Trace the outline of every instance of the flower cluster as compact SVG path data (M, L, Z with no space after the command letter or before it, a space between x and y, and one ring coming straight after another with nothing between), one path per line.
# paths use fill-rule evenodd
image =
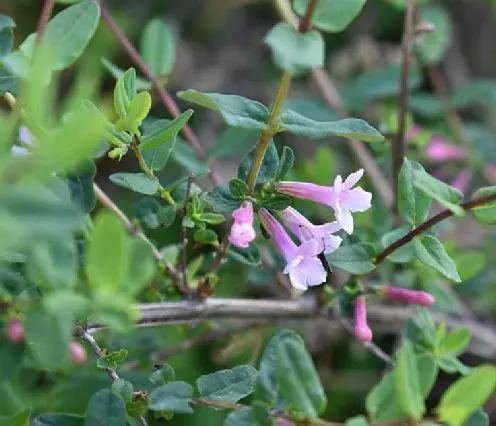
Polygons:
M292 286L299 290L305 290L309 287L319 285L326 281L326 272L319 255L332 252L340 246L342 239L334 234L342 229L350 235L354 229L352 213L365 211L371 207L372 194L360 188L354 188L363 175L363 169L350 175L344 182L340 174L335 178L334 185L329 187L303 182L280 182L277 189L281 193L327 205L334 210L336 221L320 225L313 224L304 216L292 207L288 207L277 215L287 228L299 241L299 245L295 243L281 223L267 209L261 208L259 212L260 221L270 236L286 262L284 273L289 275ZM251 202L245 201L242 206L233 212L233 223L229 237L230 243L241 248L247 248L255 238L253 207Z

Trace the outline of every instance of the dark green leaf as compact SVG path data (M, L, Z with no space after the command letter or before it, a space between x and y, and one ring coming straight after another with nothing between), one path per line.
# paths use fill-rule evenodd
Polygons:
M227 95L212 93L202 93L192 89L177 93L179 98L195 103L220 113L228 125L235 127L240 127L250 129L265 129L269 114L268 109L262 104L256 101L235 95Z
M284 145L283 150L282 155L281 155L278 169L276 173L275 180L278 181L282 180L293 167L294 165L294 154L292 149Z
M114 381L112 385L112 390L123 398L126 403L127 404L132 401L134 388L131 382L127 381L123 379L119 379L115 381Z
M212 147L208 150L208 154L217 158L222 157L231 157L248 151L254 144L258 140L260 135L260 131L256 129L246 129L238 127L229 127L221 134ZM1 75L0 77L0 88L1 86Z
M437 410L440 420L446 422L451 426L461 426L478 408L482 406L492 393L496 385L496 367L489 365L484 365L474 369L470 374L458 380L448 388L448 389L443 395Z
M38 416L34 421L33 426L84 426L85 422L84 417L66 414L52 413L45 413Z
M90 213L96 205L96 196L93 187L93 183L96 173L96 168L93 162L87 162L78 170L73 173L67 175L67 180L72 199L81 209L85 213Z
M241 203L240 199L235 197L230 191L228 187L224 186L219 186L213 190L205 193L203 196L205 201L216 211L220 213L229 213L239 207Z
M103 389L94 394L92 397L87 408L85 419L85 426L125 426L127 421L126 408L125 403L121 396L108 389Z
M328 0L320 0L314 13L312 20L313 25L325 31L334 32L339 32L345 29L355 17L359 14L366 2L366 0L348 0L344 1ZM301 16L303 16L309 3L309 0L293 0L293 5L296 12Z
M354 119L352 118L329 122L319 122L303 116L291 110L286 110L281 115L279 122L280 129L294 134L311 138L322 138L332 136L337 136L351 138L367 142L380 142L385 139L377 130L361 119Z
M376 254L376 251L373 245L366 243L359 243L340 247L332 253L325 255L327 260L331 265L354 274L365 274L371 272L375 267L373 260Z
M464 426L489 426L489 418L487 414L481 409L479 407L470 417L464 424Z
M172 159L197 177L205 175L209 172L209 166L203 161L199 159L196 153L193 148L189 145L179 140L178 140L172 152Z
M153 19L145 27L140 47L140 51L144 61L155 75L169 74L172 70L175 60L175 42L173 32L167 23L159 19Z
M157 201L153 199L145 199L140 201L135 210L136 212L136 216L143 224L152 229L155 229L159 227L169 227L174 222L176 215L176 210L174 206L163 206Z
M428 64L438 63L442 59L444 54L451 43L452 31L452 24L449 15L444 8L437 6L428 6L421 9L420 18L421 20L434 26L434 31L423 35L419 40L417 44L418 55Z
M159 183L157 178L149 178L146 174L142 173L117 173L110 175L109 179L114 183L125 188L128 188L136 192L148 195L153 195L157 192L159 187Z
M172 366L167 364L161 366L150 375L149 379L153 384L158 385L164 385L169 382L175 380L175 372Z
M14 343L4 337L0 336L0 381L7 381L16 375L20 368L24 357L25 350L25 346L23 342Z
M216 232L210 229L199 229L195 232L194 237L194 241L198 243L205 244L214 244L218 241L218 237Z
M0 426L29 426L30 422L31 410L26 410L12 416L8 417L0 417Z
M426 235L414 238L414 246L417 257L422 263L435 269L450 280L457 282L461 281L457 271L456 266L452 259L449 257L440 241L434 237L429 235Z
M302 33L298 32L293 26L287 23L280 23L271 29L265 39L265 43L270 47L276 64L282 69L294 74L298 74L310 68L315 68L322 67L324 63L324 55L325 47L323 39L321 35L318 31L312 30Z
M251 243L248 248L240 248L233 246L229 247L228 256L229 257L241 263L252 266L259 266L261 263L261 255L259 247L255 243Z
M416 257L414 247L412 242L410 242L397 249L386 258L392 262L399 263L408 263L413 261ZM384 235L381 239L381 243L384 249L407 234L412 229L408 226L403 226Z
M249 189L247 184L242 180L238 178L233 178L229 183L229 188L231 192L232 195L237 198L244 198L248 193Z
M271 210L281 211L285 209L290 205L291 201L291 197L283 194L274 194L267 198L264 198L261 204L264 208Z
M260 406L253 406L239 409L232 412L227 416L222 426L273 426L270 416L266 409Z
M189 404L193 395L193 387L187 383L178 381L176 382L170 382L165 385L158 388L151 392L148 399L148 404L150 410L157 411L165 411L177 413L193 413L193 410Z
M205 399L213 401L228 401L234 403L247 396L253 393L258 373L254 367L247 365L240 365L228 370L221 370L208 375L201 376L196 382L200 395Z
M265 156L259 171L257 179L257 183L261 183L275 178L279 165L279 159L276 146L273 141L271 141L265 154ZM243 158L238 169L238 178L244 181L247 181L249 170L251 166L255 152L255 148Z

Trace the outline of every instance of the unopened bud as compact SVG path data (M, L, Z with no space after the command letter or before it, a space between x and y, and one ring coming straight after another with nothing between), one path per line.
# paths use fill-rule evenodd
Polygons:
M354 326L355 337L359 340L366 342L372 341L372 332L370 328L367 323L367 317L365 297L360 296L356 298L354 308L354 318L355 328Z
M72 363L77 364L82 364L86 362L87 358L87 354L85 348L78 342L73 341L69 343L69 345L70 359Z
M22 322L18 319L13 319L8 323L7 328L7 335L9 340L14 343L18 343L22 341L24 337L24 326Z
M383 289L385 298L390 300L423 306L427 307L432 306L435 302L435 298L429 293L422 291L417 291L405 289L400 287L390 286L384 286Z

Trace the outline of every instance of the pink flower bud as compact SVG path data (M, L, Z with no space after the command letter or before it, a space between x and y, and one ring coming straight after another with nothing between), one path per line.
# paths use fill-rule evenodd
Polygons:
M390 286L384 286L383 289L385 298L390 300L423 306L427 307L432 306L435 302L435 298L429 293L422 291L417 291L405 289L400 287Z
M456 160L465 159L467 154L465 149L452 144L446 141L444 137L438 135L434 135L426 149L426 156L431 160L436 162L440 162L452 160Z
M7 328L7 335L9 340L14 343L18 343L22 341L24 337L24 326L22 322L18 319L13 319L8 323Z
M246 202L232 213L234 221L229 234L229 242L235 246L242 248L247 248L252 241L256 238L256 233L253 227L253 207L251 202Z
M450 185L458 190L463 193L467 191L470 181L472 177L472 173L469 169L465 168L458 173L453 180Z
M354 318L355 328L354 326L355 337L359 340L366 342L372 341L372 332L367 323L367 319L366 304L365 297L361 296L356 298L354 308Z
M87 354L85 348L78 342L73 341L69 343L69 345L70 359L72 363L77 364L82 364L86 362L87 358Z

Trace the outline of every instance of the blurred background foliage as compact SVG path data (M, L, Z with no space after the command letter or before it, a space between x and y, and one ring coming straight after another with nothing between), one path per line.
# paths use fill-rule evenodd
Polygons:
M442 180L451 183L462 170L469 170L470 178L463 188L464 194L471 194L473 188L496 184L496 59L495 51L496 29L495 13L491 2L480 0L432 1L425 18L435 22L440 31L427 37L438 37L423 53L426 64L413 68L410 84L413 92L410 105L409 128L421 127L421 131L409 138L408 155L421 161ZM234 93L270 104L280 76L261 40L279 18L273 2L262 0L185 0L181 1L145 0L119 0L105 2L127 35L138 47L144 35L144 29L151 19L160 18L169 24L170 34L164 41L176 55L169 57L163 79L171 93L189 88L207 92ZM334 79L348 110L374 123L391 140L396 130L396 115L403 13L401 0L369 0L363 11L344 32L325 35L327 50L325 67ZM167 350L218 326L211 322L190 325L138 330L124 336L104 331L110 350L126 349L130 352L120 371L123 377L132 381L137 389L150 389L148 378L156 361L150 355L159 351L175 369L177 379L193 382L202 374L241 363L255 363L271 330L267 328L256 328L167 357ZM448 221L442 225L443 240L464 275L463 284L456 287L442 280L438 274L426 269L419 284L408 270L403 275L403 286L421 287L436 294L438 310L468 316L466 309L491 326L495 320L496 282L494 229L478 226L470 217L456 221ZM294 326L303 334L315 361L330 402L325 417L341 420L363 413L365 395L380 378L384 370L384 363L356 342L340 327L328 328L328 324L293 322ZM25 368L13 391L32 403L35 410L84 413L90 397L96 390L108 386L108 377L102 372L96 376L93 357L86 364L55 375ZM110 64L126 69L133 65L106 26L101 24L89 47L73 67L61 74L56 102L62 109L68 93L77 90L111 112L114 80L108 69ZM293 172L293 179L328 184L335 175L356 168L357 161L344 140L314 142L293 136L281 136L280 141L293 147L298 161ZM219 117L198 107L190 123L211 156L217 158L224 181L234 175L240 160L254 140L253 134L245 131L227 130ZM215 296L266 297L280 296L285 293L274 285L272 272L232 263L222 269L222 281ZM138 167L129 155L121 162L100 158L96 180L131 217L138 217L137 197L108 181L109 174ZM288 102L295 111L301 110L316 120L336 118L336 113L325 106L314 84L307 75L295 81ZM42 2L33 0L3 0L0 4L0 13L12 16L16 22L15 39L22 40L36 27ZM378 239L393 227L378 197L374 209L360 216L357 237L368 235ZM463 137L454 133L442 103L438 99L429 62L434 64L445 80L447 93L463 122ZM161 172L161 179L171 181L184 169L197 171L203 166L186 145L181 144L173 156L174 162ZM452 161L438 161L425 150L433 134L463 147L467 155ZM224 412L198 408L193 416L178 416L170 423L180 425L213 425L221 423ZM377 342L386 352L392 352L397 346L397 323L376 332ZM176 222L171 228L146 230L160 246L177 241L179 229ZM17 396L9 389L0 389L0 415L16 413ZM436 406L441 393L454 378L442 373L428 402L430 408ZM372 146L383 170L391 169L386 146ZM311 217L322 218L328 215L319 206L299 205ZM480 351L463 356L464 364L475 365L481 362ZM151 115L162 118L171 118L159 103L155 103ZM493 397L486 408L491 419L496 412L496 401ZM493 345L485 360L496 357ZM156 294L144 294L144 300L155 300ZM394 265L383 266L385 276Z

